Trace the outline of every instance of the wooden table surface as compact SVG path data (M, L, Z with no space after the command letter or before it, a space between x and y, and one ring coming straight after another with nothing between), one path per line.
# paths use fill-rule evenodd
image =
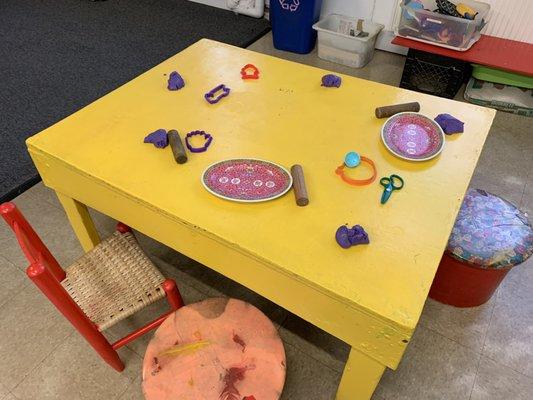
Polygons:
M496 112L486 108L434 97L343 75L340 89L319 86L325 71L203 39L120 88L26 141L45 184L56 190L84 247L88 250L98 240L83 206L88 205L128 224L241 283L349 343L358 353L350 355L349 367L372 360L395 369L417 323L456 216ZM288 168L297 163L304 167L310 200L308 207L297 207L292 192L277 200L255 204L234 203L214 197L203 188L199 178L206 167L216 161L237 157L249 157L270 160ZM465 122L465 134L447 137L443 153L432 161L420 163L407 162L390 155L380 140L380 129L385 120L375 119L374 107L419 100L422 113L433 119L438 113L449 113ZM347 185L333 172L351 149L376 161L379 177L397 173L405 179L405 189L395 193L385 206L379 205L382 188L378 183L358 188ZM207 153L190 154L187 164L175 164L169 147L162 150L142 142L145 135L159 128L176 129L183 135L192 130L205 130L215 137ZM334 235L337 227L345 223L363 225L371 237L371 244L344 250L335 243ZM365 398L364 389L346 371L338 398ZM222 82L231 88L231 94L216 105L209 105L202 95ZM166 90L167 75L175 69L184 77L187 86L178 92ZM247 63L254 63L261 72L259 81L241 81L240 68ZM362 167L358 171L362 176L369 172Z

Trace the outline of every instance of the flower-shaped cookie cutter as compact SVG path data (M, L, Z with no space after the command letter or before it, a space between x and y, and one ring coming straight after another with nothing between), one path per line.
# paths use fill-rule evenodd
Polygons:
M246 64L241 70L241 76L243 80L253 79L257 79L259 78L259 74L260 72L256 66L252 64Z
M215 104L219 102L222 98L228 96L230 92L230 88L225 86L224 84L220 84L204 95L205 98L207 102L211 104ZM215 97L216 92L220 92L220 94L219 95Z
M198 153L205 152L211 143L213 139L212 135L209 134L204 131L199 130L188 132L185 138L186 145L189 150L193 153ZM200 147L194 147L190 144L189 140L194 136L196 136L199 135L204 136L205 140L206 140L204 146Z

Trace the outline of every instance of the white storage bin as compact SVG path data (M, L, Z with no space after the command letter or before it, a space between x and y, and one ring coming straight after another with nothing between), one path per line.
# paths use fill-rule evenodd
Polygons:
M365 66L373 57L376 39L378 34L385 26L368 20L363 20L363 31L368 33L368 37L360 37L354 36L357 32L357 23L358 19L336 14L331 14L313 25L313 28L318 31L318 56L323 59L348 66L358 68Z
M457 5L461 3L468 6L478 13L473 20L441 14L433 11L437 9L437 4L435 0L400 0L401 13L399 22L395 32L396 35L423 42L460 51L467 51L480 37L480 32L486 24L487 15L490 10L490 5L480 2L472 0L454 0L451 2ZM422 5L423 9L415 8L415 6L419 7Z

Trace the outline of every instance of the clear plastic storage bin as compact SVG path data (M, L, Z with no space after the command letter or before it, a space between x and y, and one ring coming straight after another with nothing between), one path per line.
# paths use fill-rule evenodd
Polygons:
M459 0L451 2L457 5L461 4L470 8L476 13L474 19L469 19L451 16L434 12L437 8L437 4L435 0L402 0L400 3L401 12L398 25L395 33L399 36L460 51L467 51L480 37L480 32L486 24L487 15L490 9L490 5L480 2L472 0Z
M359 19L337 14L331 14L313 25L313 28L318 31L318 56L323 59L348 66L358 68L365 66L373 57L375 44L378 33L382 30L384 26L368 20L362 20L362 31L368 34L367 36L359 35L358 37L357 23Z

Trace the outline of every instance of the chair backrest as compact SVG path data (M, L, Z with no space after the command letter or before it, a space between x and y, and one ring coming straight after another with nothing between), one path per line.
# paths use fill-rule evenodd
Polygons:
M12 229L16 236L22 250L30 263L26 273L33 282L56 307L97 350L110 345L97 329L96 325L87 317L83 311L60 283L67 277L65 272L18 209L14 203L5 203L0 205L0 214Z
M56 260L31 226L18 209L14 203L8 202L0 205L0 214L11 228L14 232L16 237L23 252L30 263L30 267L38 263L44 266L60 283L65 277L65 273Z

